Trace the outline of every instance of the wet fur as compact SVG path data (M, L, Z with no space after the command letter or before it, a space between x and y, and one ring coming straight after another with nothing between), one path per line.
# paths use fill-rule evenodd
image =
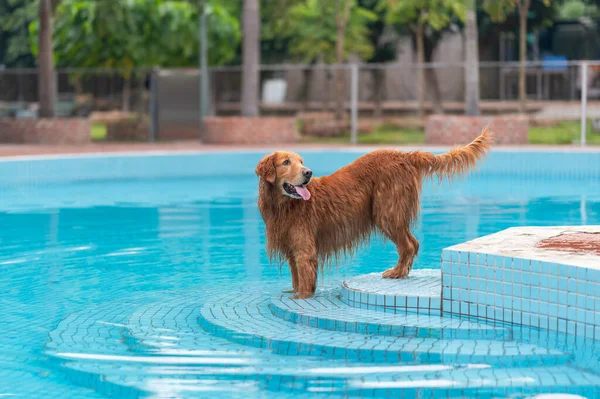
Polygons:
M299 297L308 297L315 293L319 265L324 266L341 255L351 254L360 246L367 242L373 233L380 233L396 244L399 256L398 265L382 274L387 278L402 278L408 275L419 248L419 242L411 235L410 228L417 219L423 179L435 176L441 179L462 175L473 167L488 151L493 140L491 133L486 129L468 146L453 149L447 153L439 155L419 151L405 152L394 150L376 150L365 155L328 176L313 178L307 186L312 196L308 201L290 198L282 194L281 184L296 180L303 165L301 156L288 152L276 152L265 157L258 165L256 171L260 178L258 207L266 225L267 250L271 260L279 263L288 262L292 275L292 284ZM283 159L292 160L289 166L280 165Z

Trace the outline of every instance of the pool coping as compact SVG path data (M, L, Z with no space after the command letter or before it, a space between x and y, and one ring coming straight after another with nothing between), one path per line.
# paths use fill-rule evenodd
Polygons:
M441 300L441 312L436 315L528 327L572 335L600 341L600 282L600 255L582 252L575 253L537 247L538 242L565 234L582 233L600 234L600 225L582 226L556 226L514 227L446 248L442 251L440 292ZM410 297L402 288L411 282L411 275L405 280L396 280L398 289L392 293L390 285L394 280L380 280L385 287L385 295L381 294L379 287L371 274L350 278L342 283L342 301L353 307L386 311L410 311L429 314L432 310L426 305L415 304L412 308L395 306L398 302L405 304ZM414 275L418 276L420 271L415 269Z
M402 146L388 145L348 145L344 146L334 145L297 144L273 146L237 146L233 147L206 145L196 142L173 142L171 143L126 143L95 144L80 146L40 146L0 145L0 161L69 158L101 157L120 156L154 156L184 154L188 155L213 153L257 153L270 152L282 149L306 152L323 152L330 151L355 153L366 152L384 148L411 151L419 150L437 152L443 152L453 148L449 146L421 145ZM562 153L568 152L587 153L600 153L600 146L590 146L584 147L571 145L567 146L556 146L529 145L525 146L493 146L493 151L503 152Z
M442 313L501 322L570 334L600 341L600 287L600 256L588 253L574 253L536 247L538 243L549 238L571 233L582 232L600 234L600 224L585 226L515 227L444 249L442 253Z

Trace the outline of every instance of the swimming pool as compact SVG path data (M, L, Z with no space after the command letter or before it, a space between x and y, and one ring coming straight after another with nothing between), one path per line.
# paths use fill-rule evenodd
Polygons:
M473 325L466 329L482 332L483 336L437 336L443 325L400 338L373 331L337 332L294 323L289 314L269 304L291 285L288 270L269 266L264 249L263 226L256 205L257 180L252 171L263 152L175 154L24 158L0 162L0 290L0 396L80 398L149 396L159 398L260 397L264 398L366 396L445 397L521 397L554 389L590 396L600 384L594 349L553 334L534 335L528 330ZM422 245L415 268L439 268L442 248L512 226L600 224L600 152L493 152L477 173L451 184L427 185L422 202L422 217L415 234ZM339 281L361 274L383 271L397 261L394 246L375 240L352 260L346 260L320 277L318 292L347 316L360 317L337 302ZM306 164L321 176L358 157L361 152L337 151L333 152L303 152ZM393 359L368 349L383 343L400 355ZM330 343L330 351L313 351L301 342ZM410 320L419 327L422 320Z

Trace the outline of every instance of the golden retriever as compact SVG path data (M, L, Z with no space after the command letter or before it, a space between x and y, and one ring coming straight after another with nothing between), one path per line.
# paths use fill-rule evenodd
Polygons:
M466 147L459 147L440 155L420 151L408 152L384 149L370 152L328 176L312 179L312 171L304 165L302 157L292 152L278 151L264 157L256 167L256 173L259 177L259 209L266 226L267 251L271 260L287 261L291 270L293 291L298 299L312 296L316 289L319 264L325 264L341 254L350 254L362 243L367 242L373 232L381 233L396 245L399 256L397 265L383 273L383 278L404 278L409 274L420 244L410 232L411 225L416 221L420 207L420 195L423 179L435 175L439 178L447 178L467 172L487 153L493 140L491 133L485 128L481 135Z

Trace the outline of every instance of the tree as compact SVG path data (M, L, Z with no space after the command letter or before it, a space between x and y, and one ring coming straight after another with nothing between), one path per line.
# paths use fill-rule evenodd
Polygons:
M341 69L341 66L344 62L344 44L346 27L353 5L353 0L335 0L336 10L335 9L336 20L336 64L338 65L336 73L336 119L341 120L343 116L344 110L345 95L344 90L344 80L345 70Z
M6 0L0 2L0 65L4 64L8 67L31 67L35 66L36 60L31 52L29 38L29 26L32 21L37 20L39 11L39 5L37 1L23 0Z
M38 77L39 99L39 117L44 118L50 118L54 117L56 101L56 76L54 68L52 33L52 5L50 0L40 0L39 7L39 45L38 64L39 72Z
M531 2L536 0L484 0L484 7L491 17L493 21L505 21L508 15L517 10L519 15L519 59L520 63L519 68L519 113L525 113L527 104L526 91L526 74L527 46L526 42L527 36L527 23ZM551 6L550 0L537 0L541 2L547 7Z
M559 15L560 19L565 20L575 20L582 17L597 18L600 16L600 2L579 0L567 0L561 6L559 10Z
M370 21L367 26L369 33L368 38L373 49L373 55L366 61L369 63L383 63L392 61L396 59L396 48L398 36L386 22L388 10L387 2L383 0L359 0L359 6L363 8L371 11L376 15L375 19ZM373 80L373 93L374 111L373 116L379 119L382 115L382 100L384 96L385 84L385 69L375 67L371 68L371 72Z
M465 100L465 111L468 116L478 116L480 112L479 105L480 94L479 91L479 62L478 39L478 32L477 21L476 4L476 0L466 0L467 13L466 17L465 36L466 49L465 56L465 83L466 87Z
M197 65L199 46L199 10L193 3L162 0L102 1L76 0L62 0L55 13L56 25L54 31L55 55L58 66L81 68L100 67L119 69L124 80L122 107L126 112L129 108L130 82L134 68L149 68L154 66L173 67ZM236 45L240 39L239 22L214 0L207 3L208 23L208 41L211 49L208 61L210 65L220 65L234 58L236 54ZM34 23L31 27L31 37L36 36L39 26ZM37 46L32 42L33 52L37 53Z
M451 23L454 15L464 21L466 12L463 0L388 0L390 11L388 15L388 20L393 23L398 24L405 25L415 34L416 38L418 73L418 109L420 119L424 117L424 103L425 87L424 83L425 41L425 30L430 29L437 32L446 27Z
M289 31L291 21L289 17L290 12L293 7L303 2L305 0L262 0L260 5L261 23L261 61L265 64L279 64L288 61L291 55L289 49L290 38Z
M327 63L343 63L350 54L355 54L364 59L369 59L373 53L373 48L368 36L369 32L368 23L376 19L376 15L372 12L357 5L354 0L343 0L344 3L331 1L313 0L305 0L291 7L287 18L289 22L285 28L285 33L289 38L289 50L291 55L300 62L312 64L320 59ZM339 118L343 114L344 95L343 90L343 76L337 75L336 84L336 113ZM310 73L308 69L304 79L305 86L310 79ZM347 21L340 30L340 22ZM348 16L340 15L347 12ZM341 8L342 5L350 8Z
M243 60L241 112L243 116L257 116L259 113L258 100L259 102L260 66L260 13L258 0L244 0L243 17Z

